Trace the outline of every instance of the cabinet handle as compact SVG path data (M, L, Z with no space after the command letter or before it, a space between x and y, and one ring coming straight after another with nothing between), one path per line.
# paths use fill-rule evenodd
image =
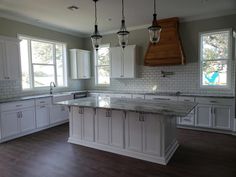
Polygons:
M84 112L83 108L79 108L79 114L83 114Z
M20 114L21 113L17 112L17 118L20 118Z
M45 103L45 101L40 101L40 103Z
M22 105L16 105L16 107L22 107Z
M209 101L212 103L217 103L217 101Z
M40 106L40 108L45 108L47 106Z
M172 99L164 98L152 98L155 100L170 100Z

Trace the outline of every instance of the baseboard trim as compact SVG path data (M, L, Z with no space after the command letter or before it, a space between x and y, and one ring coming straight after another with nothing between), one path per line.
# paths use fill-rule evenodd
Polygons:
M90 142L82 140L72 137L71 136L68 140L68 142L74 144L84 146L91 148L108 152L112 153L126 156L134 158L151 162L156 163L163 165L167 165L167 164L175 152L178 147L178 144L176 140L174 143L173 143L171 148L169 149L164 157L146 154L139 152L132 151L111 146L112 145L107 145L99 144L95 142Z

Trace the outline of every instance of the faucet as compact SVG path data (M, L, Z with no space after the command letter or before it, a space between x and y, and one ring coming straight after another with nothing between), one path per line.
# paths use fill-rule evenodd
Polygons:
M56 84L54 82L50 82L50 94L54 93L53 92L53 87L56 87Z

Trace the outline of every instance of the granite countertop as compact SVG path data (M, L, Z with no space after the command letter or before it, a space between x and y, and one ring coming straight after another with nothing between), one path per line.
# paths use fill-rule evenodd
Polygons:
M95 93L106 93L123 94L140 94L145 95L168 96L180 96L197 97L202 97L219 98L235 98L235 96L230 94L218 94L200 93L194 93L176 92L154 92L136 91L120 91L114 90L116 91L108 90L88 90L88 92Z
M22 101L34 99L45 98L47 97L60 96L71 94L78 93L83 93L88 91L70 91L68 92L62 92L51 94L43 94L39 95L25 96L18 97L8 98L0 99L0 104L2 103L13 102L18 101Z
M87 107L96 108L101 108L118 110L122 110L139 112L146 113L159 114L171 116L180 116L180 117L188 115L194 108L197 104L192 102L185 103L187 102L167 101L140 100L128 99L124 99L109 97L89 97L85 98L80 98L82 99L64 101L55 103L55 104L71 106Z

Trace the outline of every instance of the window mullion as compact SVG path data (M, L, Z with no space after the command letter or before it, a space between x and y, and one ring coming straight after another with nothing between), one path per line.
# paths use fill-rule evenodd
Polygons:
M28 53L29 59L29 69L30 77L29 75L30 81L30 88L34 88L34 74L32 60L32 53L31 40L28 40L28 49L29 55Z
M53 46L53 56L54 70L54 77L55 83L58 87L57 78L57 70L56 57L56 48L54 43Z

